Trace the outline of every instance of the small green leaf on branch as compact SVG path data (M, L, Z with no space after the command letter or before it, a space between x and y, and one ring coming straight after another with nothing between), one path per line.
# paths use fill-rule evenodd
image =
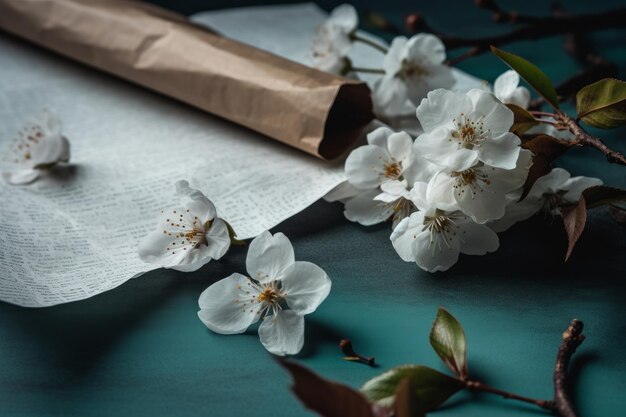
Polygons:
M468 375L466 356L466 339L464 331L459 321L446 310L440 307L438 310L437 315L430 333L430 344L445 364L461 379L465 379Z
M559 107L559 102L556 90L553 84L546 74L536 66L520 56L501 50L491 45L492 52L514 70L541 96L558 111Z
M514 122L511 128L511 132L519 136L523 135L527 131L533 127L539 125L541 122L536 119L533 115L526 110L519 106L512 104L506 104L507 107L513 112L514 116Z
M464 387L464 383L426 366L416 365L407 365L394 368L366 382L360 391L371 401L374 401L383 406L392 407L394 404L396 392L401 382L408 378L411 380L412 387L412 391L416 401L424 412L435 410L451 396Z
M394 417L426 417L426 412L422 409L421 405L417 399L413 394L415 390L413 382L411 378L406 378L401 381L396 391L394 406Z
M576 94L576 105L579 119L592 126L603 129L612 129L626 124L626 82L614 79L606 78L583 88Z

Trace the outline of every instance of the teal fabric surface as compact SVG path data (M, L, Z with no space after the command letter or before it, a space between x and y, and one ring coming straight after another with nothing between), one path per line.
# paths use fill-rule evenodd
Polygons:
M356 387L384 370L400 364L420 363L444 370L428 343L428 332L438 306L444 306L461 319L468 336L469 368L474 377L497 387L533 397L551 398L555 354L563 331L574 316L585 322L587 338L572 361L573 391L582 417L623 416L626 403L623 392L626 381L626 304L626 228L612 221L604 209L594 210L572 260L563 264L566 241L560 220L532 219L500 235L500 251L483 257L462 256L458 264L447 273L429 274L399 259L389 241L389 224L367 229L344 220L341 205L321 202L275 228L291 238L298 260L312 261L326 270L334 283L330 296L313 315L307 316L305 350L295 359L323 375ZM160 269L135 279L112 291L81 302L44 309L26 309L0 303L0 416L132 416L136 417L181 416L304 416L308 413L289 392L289 378L260 344L255 328L239 336L219 336L208 331L196 317L198 296L208 285L234 272L245 272L245 249L235 247L226 258L189 275ZM465 34L487 34L488 13L473 9L472 2L461 2L453 14L448 3L417 5L385 1L390 15L397 18L410 7L420 8L435 26ZM458 394L436 416L529 416L545 414L536 408L491 396ZM506 48L533 60L557 81L575 72L576 64L562 52L560 37L534 43L525 43ZM626 187L626 168L609 165L595 150L574 150L559 163L575 175L598 176L609 185ZM593 37L601 52L625 67L624 32L608 31ZM361 353L375 356L380 365L377 369L343 361L337 345L340 338L350 338ZM465 62L461 68L491 81L506 68L493 57L486 56ZM592 4L566 4L572 12L607 9L613 2L597 1ZM624 129L602 134L611 145L625 152ZM187 3L187 12L208 8L199 1ZM535 5L538 14L548 6Z

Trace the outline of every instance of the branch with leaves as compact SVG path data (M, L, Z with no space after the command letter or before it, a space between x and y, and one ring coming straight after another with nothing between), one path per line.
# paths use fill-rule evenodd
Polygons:
M293 391L306 407L324 417L421 417L438 408L452 396L462 390L467 390L497 395L504 398L528 403L549 411L560 417L578 417L566 389L568 376L567 371L572 356L585 338L583 334L583 322L574 319L563 334L561 343L558 350L555 368L553 373L554 395L552 399L534 399L496 388L471 378L467 363L466 342L465 332L459 321L443 308L439 308L430 335L430 343L434 350L448 368L453 372L451 376L422 365L406 365L394 368L366 382L359 391L338 383L326 380L307 369L293 362L284 361L280 362L291 374L294 380Z

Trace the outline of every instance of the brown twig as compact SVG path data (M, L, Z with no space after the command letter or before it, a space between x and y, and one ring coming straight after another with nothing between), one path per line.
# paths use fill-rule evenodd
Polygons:
M351 341L347 339L342 339L339 344L341 351L346 355L343 360L358 362L363 363L369 366L374 367L376 366L374 357L368 357L360 355L354 351Z
M558 120L568 127L569 131L576 137L576 144L584 146L590 146L595 148L602 152L610 163L614 163L626 166L626 157L621 153L610 148L600 139L587 133L575 120L564 114L560 113L555 115Z
M557 354L556 363L553 380L554 382L554 398L552 402L552 408L554 412L563 417L577 417L577 413L574 409L567 393L567 370L572 356L586 337L582 334L583 328L583 324L581 320L574 319L563 334L563 339Z
M552 400L544 400L531 398L522 396L492 387L477 381L463 381L469 390L489 393L501 396L506 399L511 399L533 404L541 408L551 411L552 413L561 417L576 417L578 416L574 409L567 393L567 371L571 358L580 345L586 337L582 334L583 324L580 320L574 319L563 334L563 339L558 351L555 368L553 376L554 388L554 396Z

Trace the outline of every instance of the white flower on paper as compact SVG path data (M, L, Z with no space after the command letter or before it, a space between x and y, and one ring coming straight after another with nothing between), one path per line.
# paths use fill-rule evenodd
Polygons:
M356 11L353 6L347 4L343 4L334 9L327 20L318 28L313 39L312 50L312 57L315 67L321 70L337 74L341 74L349 64L347 56L352 46L352 41L351 36L358 26L358 16Z
M247 256L246 265L249 277L236 273L213 284L202 293L199 299L199 319L212 331L222 334L237 334L245 332L255 322L262 320L258 330L261 342L268 351L277 355L288 355L297 354L302 348L304 341L304 315L314 312L331 291L331 280L321 268L309 262L295 261L293 248L288 238L282 233L271 234L265 231L251 242Z
M146 262L158 265L162 267L185 272L195 271L213 259L219 259L228 251L231 241L227 225L222 219L218 218L214 204L198 190L190 188L188 181L177 181L176 186L177 195L181 198L179 204L172 208L162 211L157 229L146 236L140 243L138 251L140 259Z
M495 81L493 90L495 96L501 101L506 104L513 104L525 109L528 108L530 101L530 91L526 88L519 85L520 78L518 73L513 70L508 70L499 76Z
M458 206L462 211L476 222L481 224L504 216L507 201L506 194L518 189L525 183L532 161L532 154L529 150L521 149L516 167L511 170L506 170L489 166L479 163L462 171L442 171L435 175L428 185L428 191L432 198L442 204L449 206Z
M416 183L411 192L411 198L419 210L401 221L394 230L390 238L394 248L400 257L406 262L416 262L419 267L429 272L446 271L457 262L460 253L472 255L482 255L497 250L499 243L496 233L486 226L474 222L455 207L439 204L427 191L427 183Z
M9 183L18 185L31 183L36 180L43 171L50 168L60 162L68 162L70 157L70 143L62 134L62 125L59 119L47 111L43 111L36 120L28 125L18 132L18 136L11 147L11 155L8 159L11 165L7 170L3 172L3 176Z
M480 162L495 167L509 170L515 168L520 152L520 139L509 130L513 123L513 113L491 94L477 88L465 93L439 89L429 93L416 110L417 116L425 132L416 139L415 144L418 153L432 162L455 171L463 171Z
M527 219L539 212L543 212L547 215L560 215L559 206L578 203L581 194L585 189L603 184L600 179L581 176L571 177L569 172L561 168L554 168L551 172L536 181L526 197L518 202L521 192L514 194L506 208L504 217L489 224L492 229L498 232L506 230L516 223Z
M446 57L445 47L439 38L431 34L418 34L408 39L404 37L396 37L392 42L388 52L384 59L384 66L385 74L374 87L373 97L375 112L384 116L389 117L404 115L412 111L422 98L426 97L428 92L437 88L450 88L454 85L455 81L450 68L443 64Z
M434 166L428 162L414 155L412 138L406 132L394 132L386 127L380 127L367 135L368 145L362 146L352 151L345 162L345 171L347 179L350 185L359 191L355 196L346 199L344 213L347 219L367 226L383 222L391 217L396 221L400 220L414 210L411 202L406 197L408 193L408 186L417 181L422 181L431 175Z

